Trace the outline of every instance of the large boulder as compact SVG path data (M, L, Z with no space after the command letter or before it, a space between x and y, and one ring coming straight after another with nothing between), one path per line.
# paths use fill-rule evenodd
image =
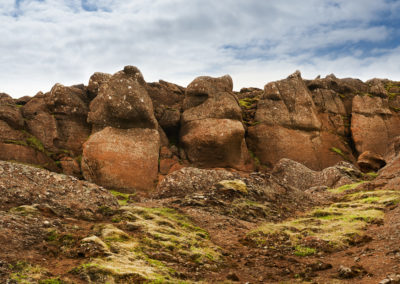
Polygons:
M65 149L71 151L75 156L81 154L82 149L82 145L87 139L91 132L91 126L86 121L89 109L88 105L89 103L89 99L84 88L80 88L77 86L66 87L60 84L56 84L45 98L46 103L50 112L56 121L57 127L57 138L54 142L56 147L60 149Z
M107 127L101 131L94 133L83 146L82 169L85 179L106 187L116 189L127 192L136 192L145 194L150 192L154 189L157 179L160 142L158 131L153 129L142 129L138 128L130 129L118 129Z
M90 77L89 82L87 88L88 94L91 99L95 98L97 95L101 85L107 82L112 76L113 75L105 73L97 72L96 72Z
M250 148L255 154L262 164L272 168L281 158L287 158L298 161L315 170L321 170L338 162L345 159L352 159L351 150L342 140L338 133L345 134L344 128L338 131L332 126L328 115L324 118L318 110L326 112L336 112L335 117L341 116L345 111L344 105L339 102L331 92L325 90L315 93L315 104L312 95L302 79L301 74L297 71L286 79L270 83L265 86L263 95L258 103L255 118L255 125L248 128L248 143ZM342 122L338 121L336 127L340 128ZM340 149L340 151L332 151L332 149Z
M1 92L0 97L0 120L4 120L8 124L15 129L19 129L23 128L24 124L24 120L21 111L20 106L15 104L13 99L8 95Z
M154 115L152 102L146 90L146 84L141 73L136 67L130 66L126 66L123 71L120 71L115 74L107 81L100 85L97 96L90 104L90 111L88 115L88 122L93 124L99 129L109 126L125 129L134 128L144 128L157 129L158 125Z
M39 93L25 104L22 108L23 114L26 119L27 130L39 139L47 150L54 152L69 152L74 156L80 155L82 150L82 145L91 132L91 127L86 121L89 100L87 96L86 91L78 86L67 87L57 83L47 94Z
M185 99L183 103L184 110L181 120L181 124L180 139L190 162L199 167L229 167L241 170L248 170L252 168L250 158L245 140L245 130L241 118L241 111L236 98L232 92L233 83L231 77L227 75L219 78L205 77L199 77L189 84L186 90Z
M331 167L326 168L321 171L314 171L303 165L295 161L288 159L281 159L274 167L271 173L283 184L304 190L319 186L325 186L331 188L339 187L346 184L350 184L356 182L363 174L351 164L346 162L341 162Z
M202 120L195 120L185 124L181 131L181 142L185 148L188 159L194 164L200 167L229 167L241 169L245 169L249 157L244 137L245 131L241 122L228 119L204 119Z
M371 151L383 156L389 149L390 144L393 138L400 135L400 117L395 113L390 110L388 100L380 97L360 96L355 96L353 100L353 111L351 121L351 132L355 147L358 153L362 153L366 151Z

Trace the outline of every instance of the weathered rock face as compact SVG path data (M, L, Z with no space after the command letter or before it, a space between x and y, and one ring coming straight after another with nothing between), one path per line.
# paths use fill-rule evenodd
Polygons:
M44 153L27 145L21 145L10 143L0 143L0 160L7 161L16 161L41 167L57 172L59 171L59 169L53 160Z
M60 84L56 84L48 94L39 93L25 104L22 108L23 115L26 119L27 129L31 133L41 141L46 149L53 152L62 151L70 151L72 155L76 156L81 153L83 143L91 133L91 127L86 121L89 100L84 90L75 86L70 87L66 87Z
M154 113L157 120L159 124L166 133L170 136L177 137L179 133L181 113L182 109L182 105L184 97L185 92L185 88L165 81L160 80L158 83L150 83L146 84L146 88L149 95L153 103Z
M155 186L158 170L158 162L160 143L160 139L157 130L136 128L132 129L117 129L108 127L92 135L83 147L82 169L84 177L88 180L109 188L117 189L127 192L149 193Z
M90 77L87 89L88 90L88 94L91 99L95 98L97 95L101 85L107 82L112 76L111 74L104 73L98 72L96 72Z
M188 157L189 161L198 166L203 167L230 167L243 170L251 168L249 155L244 138L245 130L241 121L241 110L235 97L232 92L232 79L228 76L224 76L219 78L203 77L196 78L193 82L189 84L186 90L186 96L183 103L185 111L182 115L181 124L181 141Z
M378 172L378 177L372 181L361 186L363 189L372 190L376 189L383 190L381 189L392 190L400 190L400 155L399 155L390 162Z
M357 164L360 168L361 170L365 172L378 171L378 170L386 165L386 163L384 159L381 155L374 153L370 151L365 151L358 157Z
M357 152L362 153L365 151L371 151L383 156L385 155L392 139L400 134L400 120L399 116L391 111L389 107L388 99L378 97L362 96L355 96L353 100L353 110L351 122L351 127L352 135Z
M282 158L288 158L300 162L313 169L323 169L340 161L344 158L330 149L334 148L343 148L345 152L350 153L350 151L333 131L327 131L331 128L329 116L320 118L316 104L323 110L337 112L337 116L345 112L343 104L330 92L325 90L316 92L315 97L315 104L311 94L301 77L300 73L296 72L284 80L267 84L264 89L264 94L258 103L255 120L259 124L249 127L248 144L263 164L272 167ZM345 133L343 128L337 132Z
M111 77L108 81L100 85L97 96L90 104L90 111L88 115L88 122L94 124L99 129L109 126L126 129L133 128L145 128L156 129L158 125L154 115L152 102L146 90L146 84L141 73L136 67L130 66L126 66L123 71L118 72Z
M273 168L272 173L276 178L284 184L303 190L306 190L318 186L325 186L331 188L335 188L347 184L351 184L357 181L363 174L351 164L346 162L341 162L334 166L326 168L321 171L314 171L295 161L287 159L281 159L277 165Z
M6 94L2 93L1 95L0 93L0 120L4 121L12 127L16 129L20 129L23 128L24 124L24 120L20 109L14 102L14 101L11 97Z
M181 131L182 138L181 142L182 142L189 160L201 167L245 167L244 162L246 161L247 149L244 139L244 129L242 123L238 121L226 119L205 119L203 120L193 121L184 125Z

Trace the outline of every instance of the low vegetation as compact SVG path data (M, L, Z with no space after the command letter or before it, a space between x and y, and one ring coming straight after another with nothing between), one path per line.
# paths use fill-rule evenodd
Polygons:
M342 197L340 201L325 207L318 207L297 218L278 223L266 223L253 230L247 235L246 239L255 245L273 249L283 249L289 251L298 256L305 256L314 254L320 252L328 252L343 249L351 245L367 240L369 237L365 235L365 228L371 224L383 224L384 212L386 207L400 203L400 192L396 191L382 190L376 191L365 191L347 194ZM362 182L347 185L331 190L334 193L342 193L355 188Z
M85 275L97 283L125 281L124 283L144 282L149 283L184 283L180 278L179 266L184 262L186 267L195 267L210 270L217 269L222 259L219 249L209 239L208 232L192 224L189 218L172 209L166 208L151 208L123 206L113 218L115 225L99 225L94 230L94 234L99 236L102 243L103 257L97 257L75 269L75 273Z

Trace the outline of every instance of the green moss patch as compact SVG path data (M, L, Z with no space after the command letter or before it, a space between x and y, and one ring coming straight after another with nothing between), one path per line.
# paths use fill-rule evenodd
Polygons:
M247 97L249 98L244 98L239 100L239 104L241 107L246 109L255 108L259 99L258 97L251 98Z
M118 200L118 203L122 206L123 206L127 205L130 201L132 196L135 196L135 194L122 193L114 190L109 190L111 194L115 196Z
M32 265L24 261L20 261L9 267L12 272L9 276L9 283L19 283L23 284L27 283L52 284L58 284L67 283L57 278L51 278L51 274L45 269L41 267L36 265Z
M110 252L107 256L94 258L89 262L75 269L75 273L81 273L97 283L117 283L121 282L126 283L183 283L179 278L179 270L184 262L186 267L216 269L222 260L220 249L211 242L206 231L194 225L188 217L172 209L166 208L152 208L124 206L112 217L120 220L118 224L113 225L109 224L98 226L94 229L94 233L106 244Z
M364 183L368 181L359 181L359 182L351 184L347 184L333 189L329 189L330 192L335 193L342 193L347 191L352 190L358 187L359 185Z
M360 192L346 195L338 202L326 207L321 207L315 208L304 215L298 218L280 223L267 223L262 225L248 234L246 239L255 245L273 248L277 246L300 256L313 254L319 251L333 251L347 247L365 239L365 229L371 224L382 224L384 219L384 211L387 206L400 203L400 192L396 191L385 191L376 191ZM307 249L306 248L314 249L315 251Z

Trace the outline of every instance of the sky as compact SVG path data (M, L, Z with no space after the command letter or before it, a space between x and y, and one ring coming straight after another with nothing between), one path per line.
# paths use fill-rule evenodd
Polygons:
M333 73L338 77L352 77L364 80L376 77L400 80L400 0L180 0L0 0L0 91L16 97L27 95L33 96L39 91L47 92L56 83L70 85L82 83L87 84L91 75L95 72L115 73L126 65L136 65L142 72L146 81L151 82L161 79L186 86L196 77L201 75L218 76L229 74L233 77L235 91L245 87L263 87L266 83L284 78L297 70L301 70L303 78L311 79L319 75L324 76Z

